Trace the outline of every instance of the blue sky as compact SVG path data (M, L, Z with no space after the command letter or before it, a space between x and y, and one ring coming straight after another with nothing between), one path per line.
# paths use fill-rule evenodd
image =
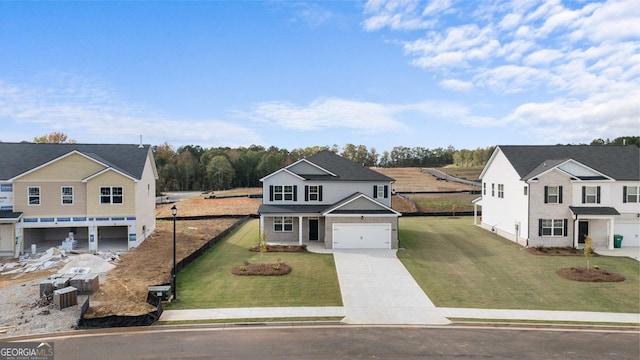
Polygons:
M129 2L0 2L0 142L28 141L51 132L62 132L82 143L137 143L141 134L145 143L235 147L256 144L290 149L318 145L362 144L381 152L400 146L473 148L504 144L545 144L589 142L593 139L640 135L640 5L637 0L601 1L520 0L496 1L438 0L425 1L369 1L303 2L287 1Z

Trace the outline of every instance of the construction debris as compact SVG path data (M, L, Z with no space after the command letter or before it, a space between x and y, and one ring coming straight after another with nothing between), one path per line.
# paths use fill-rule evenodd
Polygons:
M9 262L4 264L0 264L0 275L9 275L13 274L34 272L48 269L61 264L68 264L81 258L80 263L86 263L90 266L79 264L73 266L75 267L84 267L93 268L97 260L100 264L101 271L91 270L95 273L107 272L116 265L113 265L121 261L119 252L105 251L101 251L94 254L79 254L73 250L66 250L53 247L48 249L42 254L27 254L22 255L18 258L18 262ZM109 265L105 267L103 263L108 263Z

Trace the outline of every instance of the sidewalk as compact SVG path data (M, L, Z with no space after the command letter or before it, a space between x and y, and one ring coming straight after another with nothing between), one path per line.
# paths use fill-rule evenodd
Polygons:
M456 308L434 308L447 318L459 318L497 320L526 320L556 322L578 322L617 323L635 325L640 324L640 314L624 313L606 313L602 312L523 310L491 309ZM233 308L211 309L165 310L159 320L164 321L222 320L247 319L276 318L294 318L342 317L346 315L344 307L273 307L269 308Z

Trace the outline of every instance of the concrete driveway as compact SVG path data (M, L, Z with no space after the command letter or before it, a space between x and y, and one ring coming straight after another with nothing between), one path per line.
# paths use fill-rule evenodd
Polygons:
M350 324L356 324L417 325L450 324L449 320L442 315L422 290L396 256L396 250L333 250L334 257L346 316L342 322Z

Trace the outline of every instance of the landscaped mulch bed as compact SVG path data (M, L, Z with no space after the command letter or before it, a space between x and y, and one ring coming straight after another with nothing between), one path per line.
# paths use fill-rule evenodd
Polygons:
M283 263L275 263L269 264L262 263L258 264L253 264L241 265L236 267L231 270L232 274L237 275L243 275L247 276L251 275L256 276L276 276L285 275L291 272L291 267Z
M266 247L266 251L269 252L306 252L307 250L307 246L305 245L267 245ZM261 247L257 246L249 249L249 251L255 252L259 252Z
M621 275L616 273L612 273L608 271L603 269L591 268L563 268L556 271L557 274L562 277L570 280L588 282L617 282L624 281L625 277Z
M532 248L527 248L527 252L534 255L560 256L584 256L584 253L582 249L577 249L569 247L530 247ZM599 255L593 252L592 251L591 256L595 257Z

